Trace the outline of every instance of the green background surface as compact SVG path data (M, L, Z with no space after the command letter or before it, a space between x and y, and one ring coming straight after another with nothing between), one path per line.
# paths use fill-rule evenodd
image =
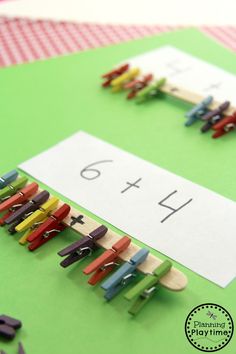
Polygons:
M125 100L124 93L113 95L100 87L100 75L108 70L121 60L165 44L173 45L203 59L218 65L236 75L236 58L234 54L212 41L196 30L191 29L162 35L46 61L0 70L1 161L0 170L1 175L25 160L46 149L73 133L81 129L118 146L158 165L236 201L235 133L218 140L212 140L209 134L203 136L199 131L200 124L184 128L184 114L190 106L170 98L164 98L140 105ZM91 260L90 258L65 270L60 267L56 252L79 237L69 229L33 254L17 243L19 236L8 236L6 229L0 229L0 312L20 318L24 325L12 343L1 342L0 347L9 354L16 353L17 341L22 341L28 354L56 353L60 354L125 353L190 353L199 352L189 344L184 332L185 319L192 308L202 303L211 302L224 306L236 321L236 308L235 303L236 281L232 282L226 289L222 289L180 265L174 264L188 276L189 284L185 291L176 293L161 289L136 318L132 318L127 311L130 305L121 295L109 303L104 302L102 290L98 287L93 288L87 284L87 278L80 272ZM222 353L236 353L236 335ZM224 235L222 235L222 258L218 262L224 262ZM164 256L153 250L153 252L164 260ZM72 156L76 161L80 156Z

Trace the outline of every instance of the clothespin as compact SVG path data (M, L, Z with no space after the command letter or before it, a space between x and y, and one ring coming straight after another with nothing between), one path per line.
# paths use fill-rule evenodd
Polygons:
M13 211L7 211L0 219L0 226L5 226L5 220L13 214Z
M208 111L208 107L211 103L213 101L213 97L211 96L207 96L207 97L203 99L200 103L194 106L190 111L185 114L185 117L189 119L185 122L185 126L190 126L198 120Z
M23 346L21 342L19 342L18 345L18 354L25 354L25 351Z
M22 203L13 205L0 219L0 226L4 226L5 224L5 220L9 218L14 212L22 207L22 205L26 204L28 200L24 201ZM18 220L15 225L15 226L19 224L20 220ZM10 233L12 232L8 230Z
M27 229L28 229L34 225L38 225L37 224L42 222L49 214L52 211L56 208L59 202L59 199L55 197L52 197L52 198L48 200L35 211L23 221L19 224L15 228L17 232L21 232Z
M101 286L106 292L104 296L107 300L110 300L120 292L127 284L131 282L136 275L136 269L140 264L144 262L148 255L149 251L150 250L148 250L144 248L140 250L130 259L130 260L126 262L110 277L105 281L103 282Z
M12 224L8 230L9 234L13 234L17 232L21 232L27 230L24 235L20 238L19 243L23 245L27 242L27 238L32 232L35 229L42 223L44 222L52 210L56 209L56 208L59 202L59 198L53 197L52 198L42 205L37 210L33 212L28 216L27 215L22 218L22 220L17 220Z
M0 212L4 211L13 207L14 209L14 206L18 206L22 204L24 202L30 197L36 193L38 189L38 184L34 182L25 187L19 191L14 195L0 204Z
M47 216L40 221L35 223L28 229L25 232L20 238L19 241L18 241L20 245L25 245L28 241L29 236L42 224L49 218ZM16 228L17 224L18 225L23 221L17 222L12 224L11 225L8 230L8 232L12 234L17 232L15 228ZM23 220L25 219L24 217Z
M21 342L19 342L18 345L18 349L17 353L20 354L26 354L24 350L23 346ZM7 354L5 351L1 350L0 349L0 354Z
M121 66L103 75L102 74L102 78L106 79L102 84L103 87L109 87L112 81L113 80L121 75L126 72L129 68L129 64L125 64Z
M16 227L24 221L28 216L28 215L34 213L32 212L33 213L28 213L21 218L16 220L12 223L8 229L8 232L12 235L14 235L16 233L17 233ZM23 245L27 242L27 238L28 236L32 231L34 229L42 222L38 222L34 224L33 224L31 228L24 233L24 235L19 239L19 243ZM5 217L1 218L5 220L9 217L17 210L27 203L30 200L26 200L20 204L16 204L10 209L9 210L8 216L6 215L3 216ZM5 221L4 224L5 226Z
M33 182L19 191L19 192L11 197L6 199L5 201L0 204L0 212L4 211L8 209L9 209L0 219L0 226L4 226L5 224L5 220L9 218L12 214L22 206L28 202L28 197L35 194L38 188L38 185L34 182ZM14 228L20 221L19 219L18 221L11 225L11 227L7 230L12 234L16 232Z
M18 172L15 170L13 170L0 177L0 189L4 188L5 187L12 182L15 181L18 175Z
M71 209L69 205L65 204L64 204L52 214L50 215L48 219L29 235L27 240L30 242L29 249L31 251L33 251L41 246L48 241L53 238L66 228L66 225L62 223L63 219L69 214L70 210Z
M124 85L124 89L127 89L132 90L128 93L127 98L127 99L131 99L135 97L140 90L141 90L148 85L153 78L153 75L151 74L147 74L149 75L145 75L143 78L139 79L136 79Z
M28 202L21 207L16 211L8 218L5 221L6 224L12 224L12 223L21 219L28 216L29 215L39 208L40 206L41 205L46 202L50 195L49 192L44 190L44 191L41 192Z
M216 132L213 134L212 138L217 138L229 133L230 132L236 128L236 111L230 116L228 116L223 119L218 123L214 125L213 124L213 128Z
M206 122L201 128L202 133L206 132L212 128L212 126L219 122L219 121L223 119L223 112L229 107L230 103L229 101L225 101L224 103L220 105L214 110L208 112L200 118L204 121L206 121Z
M108 230L106 226L102 225L96 229L89 234L89 235L74 243L62 250L57 254L61 256L61 257L66 256L67 256L60 264L61 266L65 268L89 255L96 249L97 249L96 241L98 240L105 235Z
M47 220L47 216L40 221L33 224L30 228L26 230L22 236L20 238L18 242L20 243L18 244L25 245L27 243L28 239L28 238L34 231L35 230L42 224ZM17 232L16 227L23 221L18 222L18 220L14 225L14 223L9 227L8 232L12 234Z
M5 315L1 315L0 318L0 336L2 336L7 339L12 339L14 338L16 334L16 330L22 327L22 325L21 321Z
M135 315L139 312L149 299L154 295L155 291L156 290L160 279L169 272L172 266L172 264L170 261L166 260L159 266L154 270L153 274L149 274L147 275L129 291L126 293L124 297L128 300L132 300L133 298L138 297L134 304L132 306L129 311L130 314Z
M124 237L114 244L111 249L107 250L101 255L86 267L83 271L85 275L92 274L90 273L95 272L89 280L88 283L92 285L96 284L103 279L106 275L110 273L116 265L119 265L115 262L118 258L120 253L127 249L131 242L130 238L126 236L124 236Z
M16 229L15 229L17 225L21 223L27 216L26 214L25 216L20 219L17 220L12 223L11 224L9 228L8 227L8 231L11 235L15 235L13 234L17 233Z
M150 99L151 98L156 97L159 93L161 88L165 83L166 82L166 78L161 78L153 84L150 85L142 89L138 92L136 96L137 98L136 102L138 103L142 103Z
M131 81L140 74L140 69L138 68L131 68L130 70L124 73L118 77L112 80L111 83L112 88L112 92L116 92L121 91L125 84L126 84Z
M7 186L0 190L0 201L3 201L7 199L13 195L20 189L23 187L24 187L28 180L28 178L24 177L20 177L20 178L14 181L10 184L7 185Z

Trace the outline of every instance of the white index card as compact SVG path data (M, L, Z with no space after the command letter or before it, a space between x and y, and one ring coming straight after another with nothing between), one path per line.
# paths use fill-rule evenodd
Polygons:
M163 46L157 49L152 50L140 55L126 59L125 62L129 63L132 67L137 67L141 69L142 73L152 73L156 78L165 77L172 84L177 85L204 97L212 95L216 101L222 101L229 100L233 106L236 106L236 75L228 72L214 65L204 61L172 46Z
M90 135L84 132L78 132L50 149L23 163L19 167L26 172L65 196L127 233L146 244L179 262L193 271L222 287L226 286L235 278L236 262L236 203L218 194L185 179ZM222 244L225 249L222 253Z

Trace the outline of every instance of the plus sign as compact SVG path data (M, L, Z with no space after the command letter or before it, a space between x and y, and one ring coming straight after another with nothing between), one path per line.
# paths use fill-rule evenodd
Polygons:
M204 91L208 91L212 89L216 89L215 90L220 88L221 84L221 82L217 82L219 83L214 83L209 85L208 87L204 89Z
M182 67L182 63L179 63L179 60L175 60L175 61L170 62L166 65L173 71L171 72L170 72L169 76L172 77L180 74L189 70L191 68L187 67Z
M76 217L75 216L71 216L71 220L72 220L70 224L70 226L72 226L76 224L77 223L79 223L83 225L84 223L84 221L82 220L84 216L82 215L80 215Z
M123 190L120 192L123 193L125 192L132 187L140 188L141 187L136 184L141 181L141 178L139 178L139 179L134 182L135 183L126 182L128 186L129 187L127 187Z

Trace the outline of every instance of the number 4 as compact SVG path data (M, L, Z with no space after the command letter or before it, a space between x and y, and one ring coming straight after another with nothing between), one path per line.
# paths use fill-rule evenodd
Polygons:
M179 208L176 209L166 204L163 203L178 191L175 190L157 204L162 205L160 206L164 207L172 211L172 212L163 219L162 218L161 223L165 222L167 219L180 210L191 202L192 202L193 199L189 199L186 203L182 204Z

